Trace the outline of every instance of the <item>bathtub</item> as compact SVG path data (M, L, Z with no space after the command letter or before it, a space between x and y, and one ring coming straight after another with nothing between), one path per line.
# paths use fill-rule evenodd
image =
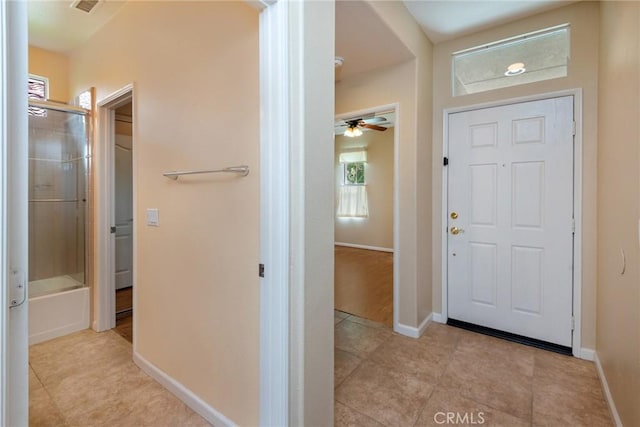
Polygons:
M60 276L29 282L29 344L34 344L89 328L90 322L89 316L90 308L90 293L88 287L68 276Z

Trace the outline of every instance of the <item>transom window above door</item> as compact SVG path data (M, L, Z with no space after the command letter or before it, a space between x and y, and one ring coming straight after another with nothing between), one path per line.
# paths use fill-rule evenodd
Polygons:
M456 52L452 56L452 88L453 96L459 96L540 81L564 77L568 75L568 66L570 54L570 28L568 24L562 25L529 33Z

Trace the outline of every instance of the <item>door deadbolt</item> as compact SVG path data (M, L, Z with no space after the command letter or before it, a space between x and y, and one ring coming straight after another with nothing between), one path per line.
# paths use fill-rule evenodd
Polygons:
M452 212L450 215L450 216L452 219L456 219L458 218L458 214L456 212Z

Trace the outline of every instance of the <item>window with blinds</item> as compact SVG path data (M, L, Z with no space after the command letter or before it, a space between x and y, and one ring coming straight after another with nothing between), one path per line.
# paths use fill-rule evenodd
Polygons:
M43 101L47 100L49 95L48 90L49 83L47 78L45 77L30 74L28 78L28 98L31 99ZM46 110L41 108L35 107L30 105L28 111L29 115L41 117L46 117Z

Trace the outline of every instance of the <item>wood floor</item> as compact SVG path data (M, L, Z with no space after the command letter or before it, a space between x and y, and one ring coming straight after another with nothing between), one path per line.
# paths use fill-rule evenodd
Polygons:
M116 326L113 331L132 343L133 339L133 315L132 310L133 306L132 301L132 287L127 288L116 291Z
M381 323L389 326L393 325L393 253L359 249L340 246L335 246L335 309L347 313L366 319Z
M116 314L125 310L129 310L133 309L132 296L133 287L130 287L122 289L116 291Z

